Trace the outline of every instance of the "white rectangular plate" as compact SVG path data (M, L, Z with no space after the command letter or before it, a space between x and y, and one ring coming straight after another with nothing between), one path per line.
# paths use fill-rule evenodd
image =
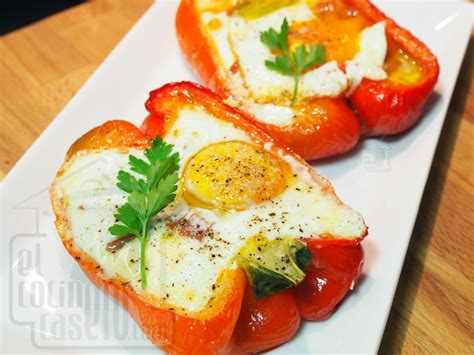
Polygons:
M3 352L37 353L56 350L88 353L110 349L111 353L146 351L154 348L123 309L92 286L62 246L53 224L54 219L49 202L48 188L71 143L83 133L107 120L121 118L139 125L146 114L144 104L149 91L169 82L196 79L182 58L175 36L174 19L177 2L156 2L123 40L5 178L2 185L2 271L8 292L2 292L2 324ZM363 280L329 320L315 323L304 323L298 335L288 343L274 350L275 353L375 353L379 346L434 153L471 30L472 8L469 4L453 2L382 2L379 7L425 42L439 58L441 73L439 82L420 123L404 135L396 138L363 140L356 150L346 156L314 165L318 172L331 180L343 201L364 214L371 233L364 243L366 254Z

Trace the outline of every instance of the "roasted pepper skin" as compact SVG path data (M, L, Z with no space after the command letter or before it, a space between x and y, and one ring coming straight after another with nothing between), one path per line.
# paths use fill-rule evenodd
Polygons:
M255 121L255 123L265 129L273 136L279 139L289 146L295 152L307 160L313 160L342 154L350 150L358 143L361 130L361 125L348 105L345 97L340 96L336 98L321 98L308 100L303 104L301 108L305 113L300 116L291 124L280 126Z
M410 86L394 83L389 79L381 81L372 81L364 78L359 86L349 95L348 100L343 96L335 98L314 99L304 103L305 109L294 123L283 126L279 126L256 121L257 124L285 143L306 160L313 160L342 154L352 149L358 142L361 136L390 135L400 133L415 124L420 117L425 103L436 84L439 73L439 68L436 58L428 48L408 31L400 27L392 20L387 17L367 0L341 0L360 10L365 15L374 22L387 21L387 36L395 41L397 45L412 56L422 67L424 75L420 82ZM182 0L176 16L176 28L179 42L184 55L196 73L207 86L224 97L233 97L225 70L219 62L218 54L204 30L201 23L195 0Z
M405 131L416 123L420 117L425 103L430 95L438 79L440 69L437 59L425 44L405 29L399 26L378 9L368 0L345 0L358 9L373 22L386 21L386 33L389 39L393 40L403 51L411 56L416 61L423 71L423 75L420 81L412 85L405 85L391 81L390 78L380 81L374 81L364 78L361 83L350 96L352 106L363 122L363 131L365 135L371 136L396 134Z
M316 241L308 240L308 246L312 254L312 259L310 264L305 271L306 276L302 283L294 289L298 307L301 315L304 319L313 321L326 319L333 313L335 308L357 281L361 274L364 256L363 250L360 244L350 245L321 245Z
M260 352L272 348L292 339L298 330L300 324L301 318L292 289L283 290L260 300L256 299L252 288L248 286L245 292L240 315L234 330L232 352L239 353L251 353Z
M176 312L168 307L161 307L151 300L138 295L128 284L115 279L106 279L99 265L85 253L75 248L67 233L68 222L64 217L64 202L52 194L52 204L56 219L55 223L64 245L68 252L78 263L85 274L94 284L123 305L152 342L168 353L175 354L216 354L225 353L229 348L234 328L240 313L240 308L247 282L245 272L240 269L223 271L217 282L217 291L215 300L211 302L200 312L190 315L184 315ZM149 141L137 127L125 121L109 121L85 134L73 144L67 155L67 160L80 151L120 148L132 148L143 149L149 145ZM57 175L64 174L61 169Z
M116 120L106 122L100 126L92 129L74 142L68 151L66 157L66 161L79 151L118 148L126 147L130 148L143 149L149 145L149 141L137 127L127 121Z

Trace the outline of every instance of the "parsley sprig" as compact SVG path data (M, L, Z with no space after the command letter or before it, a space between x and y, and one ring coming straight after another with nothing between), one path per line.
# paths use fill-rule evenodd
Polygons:
M177 188L179 163L179 156L177 152L173 153L173 146L165 143L158 136L145 151L147 162L130 154L129 158L130 170L143 176L143 179L138 179L127 171L119 170L117 177L118 181L117 187L128 193L127 202L120 207L114 216L119 222L109 228L109 232L113 235L118 236L133 235L140 240L140 267L142 288L146 287L147 282L146 275L145 252L147 241L149 224L152 217L174 201Z
M321 64L325 63L325 47L318 44L312 45L309 52L304 44L297 46L295 50L290 52L288 45L288 36L289 26L286 17L282 24L279 32L272 28L261 33L260 40L271 50L279 51L281 54L276 56L273 60L265 60L265 66L269 69L284 75L293 77L294 81L294 89L291 103L292 107L295 104L298 93L299 80L301 75L304 71L317 64Z

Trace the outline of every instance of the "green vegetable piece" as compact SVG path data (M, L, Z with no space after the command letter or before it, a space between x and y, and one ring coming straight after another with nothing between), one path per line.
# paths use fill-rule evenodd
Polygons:
M304 271L311 259L311 252L304 244L293 238L287 238L276 240L269 242L264 236L258 236L249 240L245 246L240 251L237 257L237 262L246 272L253 288L256 298L260 299L275 293L283 289L296 286L304 279L305 275Z

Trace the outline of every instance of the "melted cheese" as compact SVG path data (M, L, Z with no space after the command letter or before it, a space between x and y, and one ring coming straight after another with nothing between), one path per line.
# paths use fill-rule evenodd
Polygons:
M213 294L213 287L221 270L236 267L232 259L248 239L258 234L263 234L270 240L283 236L316 238L325 233L351 238L362 235L366 229L361 215L339 202L334 196L327 194L325 188L314 182L305 167L283 151L277 150L270 144L265 144L264 149L272 151L288 163L295 178L288 182L288 187L279 195L269 200L240 211L225 212L189 206L180 196L152 221L146 253L148 285L145 291L140 288L139 257L139 241L134 239L114 254L106 250L107 243L115 239L107 230L114 224L116 209L126 201L126 194L116 187L116 177L119 170L128 170L127 163L130 154L143 158L143 152L135 150L111 150L83 152L72 158L64 168L65 174L56 181L53 187L55 196L63 199L65 206L64 217L68 220L74 245L90 255L101 267L106 277L118 279L129 284L136 292L153 295L167 304L186 312L197 312L205 306ZM213 143L229 140L251 142L250 138L231 124L214 118L200 109L183 109L165 139L168 143L172 143L181 156L181 173L187 160L203 148ZM190 215L197 216L208 223L211 232L201 239L180 235L177 231L167 228L168 224Z

